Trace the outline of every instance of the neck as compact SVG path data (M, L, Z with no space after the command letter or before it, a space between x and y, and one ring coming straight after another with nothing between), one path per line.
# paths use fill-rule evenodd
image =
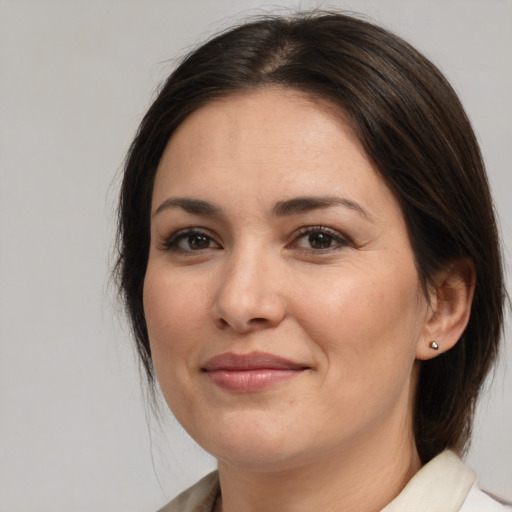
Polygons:
M364 439L352 440L349 445L330 452L323 457L289 469L267 472L246 471L242 468L232 466L228 463L219 460L219 471L222 494L217 503L216 512L261 512L272 510L283 512L309 512L314 509L329 512L378 512L397 496L416 472L422 467L408 421L406 432L401 428L381 428L382 435L370 435ZM390 440L390 431L396 433Z

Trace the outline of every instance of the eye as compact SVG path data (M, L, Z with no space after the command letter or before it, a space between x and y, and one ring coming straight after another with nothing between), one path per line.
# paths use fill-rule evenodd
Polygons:
M331 235L322 232L312 233L312 234L308 235L307 239L310 246L315 249L325 249L330 247L334 244L335 240Z
M295 240L291 245L299 248L317 252L327 251L332 250L349 245L349 241L339 233L329 228L318 226L314 227L308 227L301 230Z
M221 247L210 235L200 230L194 229L187 229L185 230L181 230L171 235L162 245L164 250L179 252L197 252L212 249L220 249Z

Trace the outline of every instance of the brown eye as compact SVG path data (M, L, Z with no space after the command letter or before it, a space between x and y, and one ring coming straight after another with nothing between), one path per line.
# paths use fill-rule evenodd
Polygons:
M189 253L198 252L211 249L220 249L221 247L215 240L214 238L205 232L194 229L187 229L185 230L181 230L173 234L162 244L162 248L167 251L185 253Z
M321 254L343 248L349 245L349 240L340 233L330 228L318 226L309 227L303 228L295 240L290 245L290 247L294 247L299 249Z
M191 250L197 250L204 249L208 247L210 242L210 238L204 235L200 234L195 234L188 237L188 245Z
M316 232L309 235L308 237L308 241L312 249L325 249L330 247L333 245L334 241L333 237L325 233L320 232Z

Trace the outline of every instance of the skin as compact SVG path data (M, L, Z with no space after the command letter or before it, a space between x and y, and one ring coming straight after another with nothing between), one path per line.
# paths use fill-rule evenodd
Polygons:
M152 201L151 244L144 289L144 304L155 371L168 406L191 436L218 459L222 493L217 509L225 512L266 510L295 511L377 511L393 499L421 466L412 434L412 405L420 359L436 356L427 344L433 339L441 340L445 349L453 345L464 327L472 294L465 282L446 271L428 300L422 293L404 219L396 199L368 159L343 116L328 106L292 90L265 89L213 101L186 118L171 138L159 164ZM250 354L256 350L289 359L306 369L289 379L258 391L234 392L218 386L203 369L209 359L223 353ZM341 199L328 205L280 211L275 206L291 199L305 197ZM182 202L182 198L208 202L210 211Z

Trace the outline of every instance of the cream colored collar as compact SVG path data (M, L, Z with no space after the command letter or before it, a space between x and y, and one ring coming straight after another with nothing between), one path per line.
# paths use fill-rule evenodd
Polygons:
M470 469L451 451L445 451L438 455L423 467L409 482L400 494L380 512L454 512L459 511L469 491L476 479L475 473Z
M462 461L451 451L445 451L433 459L420 470L410 481L399 495L380 512L458 512L476 478L475 473L464 465ZM184 492L163 508L159 512L210 512L212 508L219 489L218 472L213 472L205 477L191 488Z

